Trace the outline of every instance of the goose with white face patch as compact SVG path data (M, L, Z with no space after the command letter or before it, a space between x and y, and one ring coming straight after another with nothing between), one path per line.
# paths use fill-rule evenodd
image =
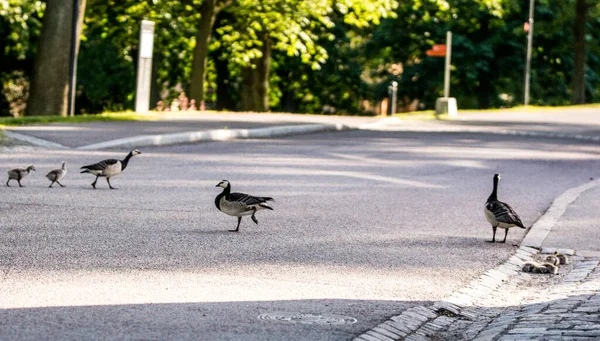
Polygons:
M505 243L509 228L516 226L524 229L526 228L518 215L508 204L498 200L497 197L497 193L498 183L500 179L500 174L495 174L493 180L493 190L487 200L484 210L486 218L493 228L493 237L491 241L487 241L494 243L496 231L498 227L505 229L505 235L503 241L500 243Z
M214 187L222 187L223 191L215 198L215 205L220 211L231 216L234 216L238 218L237 226L235 230L228 230L231 232L238 232L242 216L251 215L251 219L257 224L259 224L255 216L256 212L263 209L273 210L273 207L268 206L267 201L271 201L274 199L270 197L257 197L242 193L231 193L231 186L229 181L223 180Z
M108 185L110 189L118 189L111 186L110 179L112 177L121 174L127 166L129 161L133 156L143 154L136 149L133 149L123 160L111 159L107 159L94 164L89 165L81 167L82 171L79 173L91 173L97 177L91 185L96 190L96 184L99 177L106 177Z
M32 171L36 171L35 167L33 165L29 165L24 169L20 169L20 168L9 170L7 171L8 175L8 179L6 183L6 186L10 187L9 183L11 179L12 180L16 180L21 188L25 186L22 186L21 181L24 177L28 176L31 172Z
M53 188L52 187L55 182L59 184L61 187L65 187L64 185L60 183L60 181L67 173L66 164L63 160L61 169L56 169L49 172L46 176L51 182L49 188Z

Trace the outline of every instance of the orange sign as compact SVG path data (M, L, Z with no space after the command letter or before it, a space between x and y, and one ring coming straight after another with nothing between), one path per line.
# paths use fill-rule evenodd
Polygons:
M444 44L436 44L438 45L434 45L431 49L426 51L426 55L428 56L437 57L442 57L446 56L446 45Z

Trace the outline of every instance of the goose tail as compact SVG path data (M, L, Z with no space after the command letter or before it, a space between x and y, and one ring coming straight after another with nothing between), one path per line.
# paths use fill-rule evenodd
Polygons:
M260 205L259 203L259 206L265 209L272 210L274 209L265 203L261 203Z
M84 169L86 170L83 170L79 173L90 173L89 169Z

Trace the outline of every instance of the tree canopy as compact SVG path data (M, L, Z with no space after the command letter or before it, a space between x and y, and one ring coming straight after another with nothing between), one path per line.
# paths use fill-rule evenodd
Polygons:
M509 107L522 104L527 35L523 24L528 20L529 2L512 0L309 0L87 0L79 54L76 108L78 113L93 113L109 110L132 109L134 103L139 32L141 19L156 21L153 62L152 107L160 100L168 103L184 91L191 97L205 101L207 109L361 114L375 111L387 93L390 82L398 81L399 109L406 110L433 108L436 98L443 95L443 58L429 57L424 52L436 44L443 44L447 30L453 31L451 96L456 97L460 108ZM558 105L600 101L600 2L596 0L536 0L535 11L530 104ZM46 2L30 0L0 0L0 80L4 91L0 97L0 114L23 115L34 75L33 66L38 54Z

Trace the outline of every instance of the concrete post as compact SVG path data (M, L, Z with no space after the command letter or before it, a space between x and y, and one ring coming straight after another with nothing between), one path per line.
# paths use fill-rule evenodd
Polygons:
M139 48L137 78L136 95L135 112L149 112L150 93L152 76L152 58L155 22L144 20L141 23Z
M397 94L398 84L396 81L392 81L391 85L388 88L388 90L391 101L389 114L390 116L395 114L397 109Z

